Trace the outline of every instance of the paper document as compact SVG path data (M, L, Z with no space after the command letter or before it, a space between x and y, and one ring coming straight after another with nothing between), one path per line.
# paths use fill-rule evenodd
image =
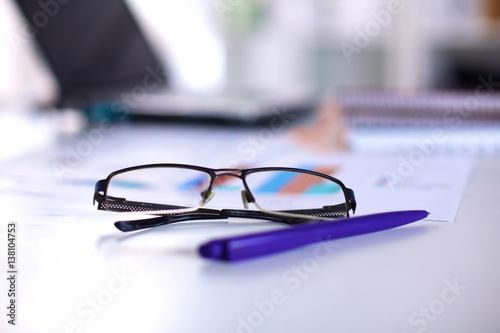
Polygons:
M435 155L419 155L413 152L388 155L371 155L347 153L315 153L297 146L286 133L277 133L271 140L258 142L258 146L253 143L259 137L250 130L230 129L215 131L209 129L168 127L122 128L117 127L86 155L75 155L85 138L62 144L49 152L41 152L3 165L0 169L0 193L25 197L51 199L60 205L68 201L85 202L86 207L94 209L91 201L95 183L117 169L148 163L183 163L218 168L236 167L240 168L270 166L293 167L316 170L329 170L330 175L337 178L354 191L357 202L356 215L410 209L421 209L431 212L429 219L441 221L453 221L471 168L472 158L467 156ZM240 192L232 198L242 208ZM230 200L222 200L221 205L230 204ZM224 199L224 193L219 193L219 199Z

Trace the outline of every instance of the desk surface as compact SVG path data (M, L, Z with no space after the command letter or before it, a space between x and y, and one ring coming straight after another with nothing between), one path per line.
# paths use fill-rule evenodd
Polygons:
M7 222L15 222L17 229L17 326L8 325L5 314L0 322L1 332L291 332L497 332L500 327L498 312L500 305L500 265L497 256L500 251L500 190L500 157L477 157L454 222L423 222L384 232L317 244L264 258L232 265L204 260L196 255L196 247L204 241L219 236L276 228L272 223L224 222L199 222L181 223L125 235L113 228L114 215L96 211L91 202L94 182L105 175L96 175L95 179L81 178L74 191L42 193L43 182L29 191L29 183L20 191L6 191L7 176L14 169L32 172L31 177L24 181L13 175L19 185L38 177L57 188L57 162L64 162L39 149L26 163L21 160L2 164L0 182L2 248L6 249ZM111 149L98 142L91 155L103 157ZM7 304L7 280L3 277L0 284L2 304ZM88 160L75 158L72 171L88 168ZM76 147L80 141L73 141L73 145L59 144L56 150L68 153L68 147ZM6 251L1 251L2 270L6 276ZM130 143L131 154L140 154L141 146ZM112 161L109 157L103 161L110 169Z

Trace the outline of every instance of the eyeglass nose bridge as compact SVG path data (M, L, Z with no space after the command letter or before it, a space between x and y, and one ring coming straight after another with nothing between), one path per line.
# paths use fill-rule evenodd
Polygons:
M256 201L250 190L245 180L244 174L242 170L232 169L222 169L220 170L216 170L214 176L212 183L211 190L207 200L205 200L205 203L209 201L215 194L213 190L213 186L216 185L216 180L221 177L234 177L238 178L242 181L244 189L241 192L242 199L245 209L248 209L248 203L252 203Z
M238 178L243 179L243 173L241 170L235 169L218 169L220 170L215 170L214 175L214 180L220 177L225 176L233 176Z

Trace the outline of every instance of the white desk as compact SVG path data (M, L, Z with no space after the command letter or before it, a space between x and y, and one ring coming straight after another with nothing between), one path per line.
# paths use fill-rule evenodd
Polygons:
M7 223L14 220L17 227L17 315L15 327L7 324L7 278L1 277L0 290L2 309L0 331L6 332L287 332L497 332L500 328L500 260L500 157L477 158L454 223L420 222L393 230L314 245L260 259L233 265L202 260L194 251L203 241L223 235L275 228L272 223L238 222L193 222L167 226L130 234L120 233L112 224L119 216L98 211L91 204L94 182L108 174L95 175L95 179L82 178L72 184L74 191L66 191L54 175L53 163L59 155L50 152L37 151L27 162L5 163L0 167L4 186L0 193L2 204L0 235L5 236ZM31 192L27 183L18 191L6 190L7 177L15 168L20 173L33 172L27 181L38 182ZM105 156L111 151L105 139L92 149L92 162L102 158L103 168L112 171L112 158ZM142 147L129 138L130 161L138 161ZM2 237L1 270L6 275L6 240ZM90 159L82 159L71 172L77 173L89 167ZM55 151L62 152L73 145L63 142ZM43 193L43 182L57 190ZM164 161L168 156L162 151L155 159ZM17 184L23 184L23 180L16 178Z

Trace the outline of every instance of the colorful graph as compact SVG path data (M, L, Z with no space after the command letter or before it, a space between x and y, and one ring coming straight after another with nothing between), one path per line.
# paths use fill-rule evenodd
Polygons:
M286 172L279 172L269 179L256 190L257 192L281 194L302 194L300 195L309 194L318 194L333 193L339 191L340 187L335 183L323 178L304 173ZM336 172L337 167L318 167L316 168L311 168L311 170L325 174L330 175Z

